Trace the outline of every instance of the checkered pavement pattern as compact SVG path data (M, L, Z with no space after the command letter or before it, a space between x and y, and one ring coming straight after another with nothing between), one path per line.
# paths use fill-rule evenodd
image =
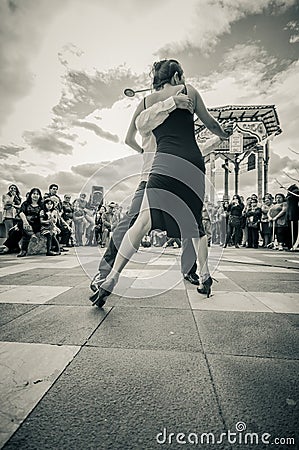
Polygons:
M95 273L102 249L83 247L57 257L31 256L20 259L13 255L0 256L0 405L0 448L6 443L5 448L27 448L26 442L34 442L34 435L26 433L26 427L19 428L33 410L44 403L54 385L58 387L63 373L65 377L82 355L94 348L111 349L110 356L121 349L124 359L127 351L172 352L217 355L220 351L226 355L265 358L283 358L291 362L298 361L294 348L290 350L290 343L295 343L295 330L298 323L299 303L298 275L299 263L298 254L284 254L260 250L251 252L245 249L210 250L215 281L212 287L213 296L208 299L197 293L196 287L184 280L180 271L180 249L143 249L127 266L114 293L109 297L103 309L92 307L88 299L90 278ZM276 347L273 336L281 341Z

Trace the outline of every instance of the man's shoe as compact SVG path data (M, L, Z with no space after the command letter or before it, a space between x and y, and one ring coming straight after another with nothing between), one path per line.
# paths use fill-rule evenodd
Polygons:
M65 248L61 247L60 250L60 252L68 252L69 250Z
M16 256L19 257L25 257L27 254L27 252L23 250Z
M98 291L101 286L101 284L107 279L105 278L100 278L100 274L98 272L93 278L90 284L90 289L94 292Z
M192 274L188 274L184 275L184 279L188 281L192 284L194 285L198 285L200 284L199 281L197 274L196 274L190 273Z

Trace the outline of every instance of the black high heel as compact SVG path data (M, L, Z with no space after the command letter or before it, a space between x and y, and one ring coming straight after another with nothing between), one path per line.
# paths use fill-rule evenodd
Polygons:
M107 297L112 293L115 286L117 282L116 280L112 278L112 279L108 281L103 283L96 292L89 297L92 303L92 306L97 306L101 308L105 304L106 300ZM105 285L105 287L102 286Z
M197 288L197 292L201 294L203 294L207 296L207 298L209 298L211 294L211 287L213 283L213 279L214 280L217 282L219 282L215 279L214 279L210 276L202 283L203 285L203 287L201 288Z

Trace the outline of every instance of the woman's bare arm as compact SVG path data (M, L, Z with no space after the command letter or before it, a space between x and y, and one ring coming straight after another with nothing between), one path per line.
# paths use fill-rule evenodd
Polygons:
M189 96L193 99L194 107L194 112L203 123L211 132L215 134L221 138L228 138L232 133L232 131L224 131L220 124L217 121L208 111L199 93L193 86L187 84L187 91Z
M134 113L126 135L125 142L126 144L139 153L142 153L143 151L142 147L140 146L136 140L137 129L136 126L135 121L138 116L144 109L144 104L143 102L144 101L140 102Z

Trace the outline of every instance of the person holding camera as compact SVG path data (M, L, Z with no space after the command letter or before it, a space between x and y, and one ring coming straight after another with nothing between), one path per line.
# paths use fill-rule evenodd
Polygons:
M225 249L230 242L233 237L235 248L239 248L239 244L242 233L242 214L244 206L239 195L235 194L232 199L231 203L229 205L227 210L229 214L228 219L228 226L226 240L224 247Z

